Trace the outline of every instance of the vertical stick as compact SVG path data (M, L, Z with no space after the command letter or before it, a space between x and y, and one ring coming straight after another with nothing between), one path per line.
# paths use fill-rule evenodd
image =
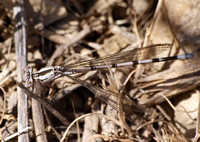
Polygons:
M41 103L34 99L32 99L32 111L34 126L35 133L36 137L36 141L39 142L48 142L47 139L46 133L45 132L45 128L43 115ZM34 93L38 95L39 96L41 96L43 91L46 91L42 87L39 82L35 81L34 84Z
M14 37L16 54L17 60L17 70L18 82L21 82L22 80L22 74L21 70L25 68L27 64L26 57L26 32L24 16L24 11L23 7L24 5L23 0L13 0L14 5L13 12L15 20L15 30ZM27 95L20 89L22 88L17 87L18 97L18 132L19 132L25 128L28 127L28 116L27 111L28 113L27 106ZM18 141L21 142L29 142L29 140L28 133L24 133L20 135L19 134Z

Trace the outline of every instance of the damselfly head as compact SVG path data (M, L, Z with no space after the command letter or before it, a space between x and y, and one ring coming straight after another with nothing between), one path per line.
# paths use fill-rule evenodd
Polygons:
M32 87L33 85L33 77L32 76L33 68L29 66L27 66L22 72L22 77L23 75L22 80L22 82L24 82L26 87Z

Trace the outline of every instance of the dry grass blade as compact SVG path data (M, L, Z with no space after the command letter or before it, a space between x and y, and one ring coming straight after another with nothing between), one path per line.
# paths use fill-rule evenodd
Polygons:
M108 119L109 120L113 121L114 123L120 126L122 124L120 122L103 114L95 113L89 113L84 115L83 115L75 119L68 127L65 131L61 140L59 141L62 142L67 138L67 137L69 133L70 128L79 120L84 118L85 117L93 115L100 116L102 116Z
M200 76L199 75L200 69L200 65L198 64L199 60L198 58L194 58L196 59L185 61L182 65L177 68L171 68L165 71L160 72L156 74L148 76L139 80L138 79L139 86L140 88L145 90L147 93L151 93L155 92L154 96L144 100L141 100L141 103L150 104L160 103L161 102L165 100L161 97L160 97L159 93L161 93L167 97L169 98L171 97L190 90L193 89L200 84L199 80Z

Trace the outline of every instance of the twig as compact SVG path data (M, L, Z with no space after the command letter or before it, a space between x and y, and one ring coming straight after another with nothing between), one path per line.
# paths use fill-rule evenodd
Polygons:
M21 83L17 83L18 86L29 96L34 99L38 101L50 112L56 117L65 125L69 125L69 121L61 114L56 110L46 101L40 97L36 95L30 91Z
M14 6L13 10L13 14L15 19L15 31L14 36L15 46L17 61L17 71L18 81L21 82L22 80L22 72L21 74L22 69L26 67L27 63L26 59L27 55L26 46L26 32L24 10L23 8L24 4L23 0L13 0ZM18 132L19 132L23 129L27 128L28 126L28 116L27 97L25 93L19 87L17 88L18 96ZM28 133L24 133L18 137L18 141L21 142L29 142L29 140Z
M70 42L63 46L59 48L57 48L57 49L54 53L49 60L47 64L47 66L52 66L55 59L61 55L62 55L63 51L77 42L83 38L91 32L90 28L89 26L85 28L76 35L70 40Z
M0 125L2 123L4 115L5 115L6 109L6 93L4 89L0 86L1 91L2 90L4 98L3 105L3 109L0 120Z
M5 141L3 142L8 141L13 138L17 136L19 136L23 133L28 132L28 130L33 129L30 127L29 127L22 129L22 130L17 132L17 133L14 134L9 136L10 137L6 137L3 141Z
M42 108L40 102L39 102L36 100L32 99L32 110L33 118L35 134L37 136L36 138L37 142L47 142L47 139L45 131L44 121L43 117ZM43 89L42 88L39 82L35 81L34 84L34 88L33 92L39 96L43 95L42 94ZM38 123L39 122L41 123Z
M5 76L4 75L4 79L3 77L0 82L0 86L4 87L5 85L6 84L7 84L12 77L16 76L17 71L15 70L13 71L12 72L12 73Z

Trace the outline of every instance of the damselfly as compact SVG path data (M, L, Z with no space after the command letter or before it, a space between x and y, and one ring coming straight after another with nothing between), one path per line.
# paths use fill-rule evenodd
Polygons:
M28 68L26 77L28 86L32 85L33 80L37 80L44 84L62 76L84 72L95 70L99 70L109 68L114 68L118 67L131 66L139 64L144 64L156 62L160 62L164 61L180 59L180 60L189 59L193 58L194 55L192 53L188 53L175 56L165 57L160 57L158 56L159 54L171 49L172 45L170 44L158 44L154 45L151 45L147 47L141 48L137 48L132 50L121 52L116 54L112 54L107 56L95 59L88 60L82 61L78 63L68 65L63 67L59 66L45 67L36 72L32 72L32 69Z

